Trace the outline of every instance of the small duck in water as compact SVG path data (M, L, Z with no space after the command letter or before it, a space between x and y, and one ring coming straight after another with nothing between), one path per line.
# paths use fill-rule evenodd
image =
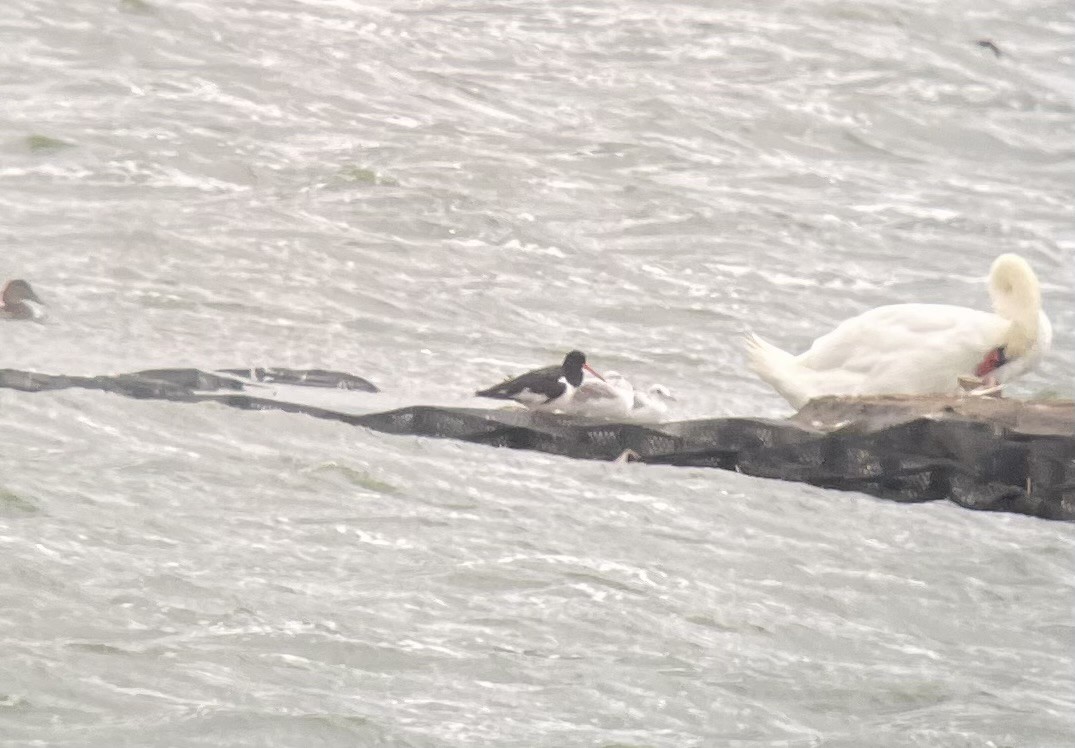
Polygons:
M8 282L4 287L0 299L0 319L13 320L31 320L40 321L44 316L43 311L26 302L44 303L35 293L28 282L18 279Z

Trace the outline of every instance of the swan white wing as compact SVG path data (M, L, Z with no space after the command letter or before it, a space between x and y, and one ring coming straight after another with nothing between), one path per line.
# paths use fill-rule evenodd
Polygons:
M972 369L986 352L1001 342L1010 322L988 312L950 305L907 304L879 307L844 322L831 332L815 340L810 349L798 357L799 363L815 370L840 369L868 374L902 359L925 361L941 357L962 359Z
M952 305L908 304L880 307L846 321L831 332L817 339L808 351L798 357L798 363L808 369L824 374L827 381L815 383L825 391L835 394L920 393L955 391L959 375L972 375L984 355L1003 341L1010 322L991 313Z

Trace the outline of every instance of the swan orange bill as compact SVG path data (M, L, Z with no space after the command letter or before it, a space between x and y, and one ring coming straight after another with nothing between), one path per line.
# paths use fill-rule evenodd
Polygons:
M1002 346L990 350L978 365L975 370L975 374L979 377L984 377L1004 365L1008 362L1003 345Z

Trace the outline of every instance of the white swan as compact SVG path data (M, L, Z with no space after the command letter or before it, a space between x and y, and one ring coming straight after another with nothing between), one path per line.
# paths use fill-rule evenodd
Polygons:
M1027 262L1016 254L1003 254L993 262L988 284L994 312L940 304L901 304L878 307L841 323L831 332L817 339L807 351L795 357L750 333L745 342L752 369L797 409L813 398L828 395L919 394L954 394L960 390L959 377L977 376L992 384L1003 384L1033 369L1051 346L1052 328L1042 309L1038 279Z

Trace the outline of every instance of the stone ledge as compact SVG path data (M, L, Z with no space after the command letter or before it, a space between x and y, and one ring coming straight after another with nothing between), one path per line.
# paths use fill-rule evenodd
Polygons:
M1021 401L989 398L889 397L818 399L788 419L720 418L673 422L658 425L620 424L514 410L414 406L385 412L358 415L247 394L247 383L232 370L163 369L111 376L73 377L9 370L0 370L0 387L35 392L75 387L102 390L131 397L184 402L212 402L246 410L283 410L395 434L457 439L486 445L535 450L582 459L615 460L626 454L643 463L727 469L753 476L802 482L821 487L857 491L900 502L948 500L971 509L1014 512L1050 519L1075 521L1075 405L1070 401ZM307 386L364 389L361 377L328 371L271 369L275 381Z

